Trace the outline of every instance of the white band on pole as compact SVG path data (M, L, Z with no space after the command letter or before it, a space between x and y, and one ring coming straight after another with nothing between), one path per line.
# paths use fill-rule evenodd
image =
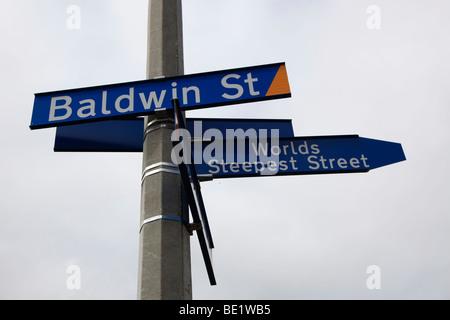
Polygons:
M144 220L141 224L139 232L141 232L142 229L144 225L150 223L160 220L168 220L182 222L182 223L187 225L188 224L184 219L177 217L170 216L164 215L158 215Z
M143 171L141 182L142 183L144 182L145 178L151 175L161 172L166 172L174 174L180 175L179 168L178 170L178 165L172 164L174 163L164 162L160 162L147 167L146 167ZM165 167L170 167L168 168L163 168Z

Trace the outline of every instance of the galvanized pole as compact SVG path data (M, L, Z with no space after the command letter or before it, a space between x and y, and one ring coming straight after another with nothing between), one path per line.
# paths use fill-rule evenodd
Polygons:
M179 300L192 299L191 267L190 258L190 235L185 224L188 219L186 214L187 210L182 198L182 184L178 168L171 160L171 152L172 148L171 135L174 128L173 112L158 111L156 115L147 117L146 122L143 149L143 169L141 195L141 218L138 287L138 300ZM149 6L147 79L180 75L184 74L183 57L182 11L181 0L149 0Z

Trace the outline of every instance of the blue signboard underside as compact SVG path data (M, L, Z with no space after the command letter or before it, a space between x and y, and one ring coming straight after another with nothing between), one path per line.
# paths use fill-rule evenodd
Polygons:
M57 127L56 134L54 151L59 152L142 152L144 133L144 118L136 118L134 119L122 119L81 124L69 126ZM259 131L261 129L266 129L269 137L271 136L272 130L277 130L279 137L293 137L294 133L291 120L257 119L220 119L198 118L188 118L185 125L193 138L202 138L205 132L211 129L215 129L220 131L226 137L226 130L234 130L241 129L245 131L252 129Z

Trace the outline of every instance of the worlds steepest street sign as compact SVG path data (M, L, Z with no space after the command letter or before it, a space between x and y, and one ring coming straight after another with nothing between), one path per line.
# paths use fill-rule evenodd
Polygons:
M225 141L202 142L202 157L196 157L197 161L195 165L198 176L203 179L291 175L350 173L364 172L384 166L406 160L401 144L392 142L364 138L357 135L337 136L299 137L273 139L273 137L264 139L259 138L255 139L237 140L232 143Z

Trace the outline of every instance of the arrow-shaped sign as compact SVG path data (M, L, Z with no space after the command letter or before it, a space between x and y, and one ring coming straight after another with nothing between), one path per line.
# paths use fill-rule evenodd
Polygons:
M221 178L281 175L322 174L364 172L387 165L406 160L401 144L390 142L359 137L358 135L342 136L302 137L292 138L266 139L255 141L247 141L243 143L236 140L233 146L235 157L231 159L223 156L233 154L229 149L231 145L225 141L216 141L209 143L203 142L203 149L202 162L195 165L199 178ZM196 159L201 159L197 155Z

